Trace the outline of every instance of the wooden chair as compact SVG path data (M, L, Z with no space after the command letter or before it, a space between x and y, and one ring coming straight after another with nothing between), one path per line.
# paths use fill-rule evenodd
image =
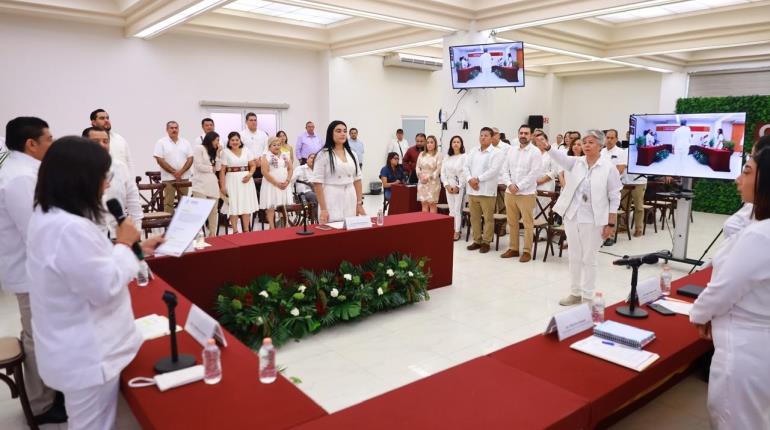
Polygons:
M631 240L631 214L633 213L631 209L631 192L635 185L625 185L623 189L626 193L625 197L622 197L620 207L617 212L617 217L614 241L617 242L618 231L619 231L621 225L625 226L626 232L629 240Z
M305 218L305 212L301 204L292 204L288 205L281 205L275 208L275 223L276 227L293 227L303 225ZM307 220L308 224L317 224L318 220L313 216L314 212L315 204L309 203L308 206L308 218Z
M155 183L152 182L144 184L140 183L141 177L136 177L137 186L142 203L142 208L144 213L141 227L145 233L145 237L149 237L149 233L156 228L161 228L166 229L170 223L172 215L163 210L164 200L164 191L165 185L159 182Z
M148 178L148 182L151 183L161 184L161 172L159 171L146 171L145 174Z
M2 337L0 340L0 370L5 371L0 373L0 379L7 384L10 389L12 398L19 398L28 425L30 429L37 430L38 428L33 415L26 392L24 381L22 364L25 356L21 343L17 337Z

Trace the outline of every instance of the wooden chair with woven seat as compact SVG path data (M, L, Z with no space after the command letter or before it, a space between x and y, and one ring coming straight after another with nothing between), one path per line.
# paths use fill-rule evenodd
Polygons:
M653 226L656 234L658 232L656 220L657 208L653 205L645 203L643 206L644 211L643 220L642 235L645 235L647 226L650 220ZM632 225L636 231L635 218L632 222Z
M12 398L19 398L28 426L34 430L38 429L28 399L24 383L23 371L22 364L25 356L19 339L15 337L2 337L0 340L0 370L5 371L0 373L0 380L4 381L10 389Z
M287 205L280 205L275 208L275 223L276 227L291 227L303 225L305 218L305 212L303 206L300 204L291 204ZM318 220L314 216L315 204L309 203L307 209L308 214L307 224L317 224Z
M163 210L164 192L165 185L161 183L149 182L151 183L140 183L141 178L137 176L136 179L139 195L143 202L141 206L144 212L141 227L145 233L145 237L149 237L149 233L156 228L161 228L166 229L170 223L172 215Z
M499 249L499 241L501 236L505 236L507 233L507 215L499 213L498 214L496 210L493 216L494 223L495 245L495 250L498 251ZM482 217L482 232L483 230L484 221Z

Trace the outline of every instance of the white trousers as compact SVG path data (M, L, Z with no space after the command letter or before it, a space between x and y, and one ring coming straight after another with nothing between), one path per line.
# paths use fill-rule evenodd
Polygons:
M571 278L570 286L572 295L581 296L585 299L593 299L595 287L598 251L603 243L602 234L603 226L585 223L579 223L575 220L565 220L565 229L569 245L568 249L569 267Z
M462 212L465 194L465 187L460 187L458 194L453 194L446 192L447 203L449 207L449 215L454 218L454 232L461 232L462 218Z
M112 430L115 426L118 397L119 381L119 376L100 385L80 390L64 391L66 409L68 417L68 430Z
M327 209L329 216L329 222L343 221L345 217L355 216L357 203L354 185L352 183L345 185L339 185L323 184L323 190Z
M712 320L712 332L715 351L711 364L708 391L708 406L712 428L717 430L738 429L770 429L770 365L770 329L737 322L730 313Z

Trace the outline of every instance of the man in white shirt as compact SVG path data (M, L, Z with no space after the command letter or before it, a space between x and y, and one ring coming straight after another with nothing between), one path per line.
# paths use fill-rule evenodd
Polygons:
M502 175L502 170L501 175L498 181L498 186L495 206L497 211L496 213L505 214L506 212L506 206L504 198L506 187ZM492 127L493 132L491 148L504 154L508 152L512 145L501 140L501 133L497 127Z
M103 197L103 201L106 209L106 202L111 199L115 198L120 202L126 215L129 215L134 222L137 230L141 231L141 227L143 215L139 193L135 179L129 174L128 169L122 161L113 159L110 168L110 174L112 177L110 181L110 187L105 190ZM89 127L83 131L82 136L98 144L109 152L110 146L109 134L103 128L97 127ZM115 229L117 226L117 222L113 216L106 216L103 218L104 226L111 237L116 238Z
M176 187L175 183L189 180L190 176L190 168L193 162L192 148L189 142L185 139L179 136L179 124L175 121L169 121L166 125L167 137L159 139L155 146L153 155L161 168L161 181L165 184L164 193L164 211L173 215L175 200L178 192L180 197L187 194L189 187Z
M363 142L358 139L358 130L355 128L351 128L349 131L349 137L348 142L351 149L355 154L357 160L361 169L363 168L364 146Z
M396 132L396 139L392 140L389 145L388 149L388 153L393 152L399 154L399 159L403 160L404 156L409 148L410 145L406 138L404 138L404 130L399 128Z
M528 125L520 125L518 132L519 144L512 147L505 153L500 175L505 186L505 194L504 199L508 224L511 233L509 249L501 254L501 258L519 257L520 262L525 263L530 261L534 231L534 224L533 213L536 206L536 194L537 180L541 174L542 157L540 152L535 146L530 144L531 130ZM523 252L519 254L519 224L520 220L524 226L524 245Z
M675 130L672 137L673 143L673 147L678 159L682 162L688 155L689 149L692 139L692 132L686 120L682 120L679 127Z
M479 59L479 65L480 63L482 73L487 75L491 74L492 66L492 58L490 53L489 53L487 48L484 48L483 52Z
M624 188L621 193L621 207L627 214L629 210L629 204L632 200L634 208L634 237L641 237L644 224L644 199L647 183L646 177L639 175L633 175L634 178L629 177L626 170L627 166L627 150L621 148L617 145L618 139L618 132L614 129L609 129L606 133L606 146L602 151L602 155L609 157L618 170L621 180L624 185L633 185L633 189L628 189ZM622 232L630 226L625 226L622 219L619 219L618 231Z
M25 353L24 368L24 381L30 405L37 424L66 422L67 418L63 403L55 402L56 392L45 385L38 373L31 319L31 308L29 296L31 284L26 268L26 247L28 222L32 215L35 190L40 162L53 141L48 124L39 118L29 117L18 117L8 122L6 129L7 146L10 153L0 169L0 283L5 291L15 294L18 302L22 329L21 338Z
M206 134L210 132L215 131L215 125L213 119L209 118L204 118L201 122L202 134L194 139L194 145L201 145Z
M491 242L493 238L494 228L494 211L499 175L504 156L502 152L491 147L493 131L490 127L483 127L480 132L479 141L481 147L472 149L467 155L466 162L463 171L468 185L467 190L473 238L474 242L466 248L469 250L477 250L481 253L489 252ZM484 220L484 229L482 234L481 228L482 216Z
M123 137L112 130L111 122L109 114L103 109L96 109L90 114L91 126L95 126L103 128L109 133L111 142L110 147L110 154L113 160L117 159L123 162L128 168L130 174L134 175L134 168L128 144L126 140Z
M246 128L241 133L241 139L244 145L255 158L258 159L264 154L267 149L268 134L264 131L258 128L257 114L250 112L246 114ZM259 162L257 162L257 171L259 171ZM262 175L257 175L255 170L255 178Z

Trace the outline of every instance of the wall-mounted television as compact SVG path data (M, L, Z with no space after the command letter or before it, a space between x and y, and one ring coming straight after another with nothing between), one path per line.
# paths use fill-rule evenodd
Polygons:
M629 175L653 175L734 180L740 172L742 166L746 113L707 113L705 114L660 114L630 115L630 137L627 168Z
M452 85L454 89L523 87L525 83L523 42L508 42L506 43L499 43L453 46L449 46L449 56L451 68Z

